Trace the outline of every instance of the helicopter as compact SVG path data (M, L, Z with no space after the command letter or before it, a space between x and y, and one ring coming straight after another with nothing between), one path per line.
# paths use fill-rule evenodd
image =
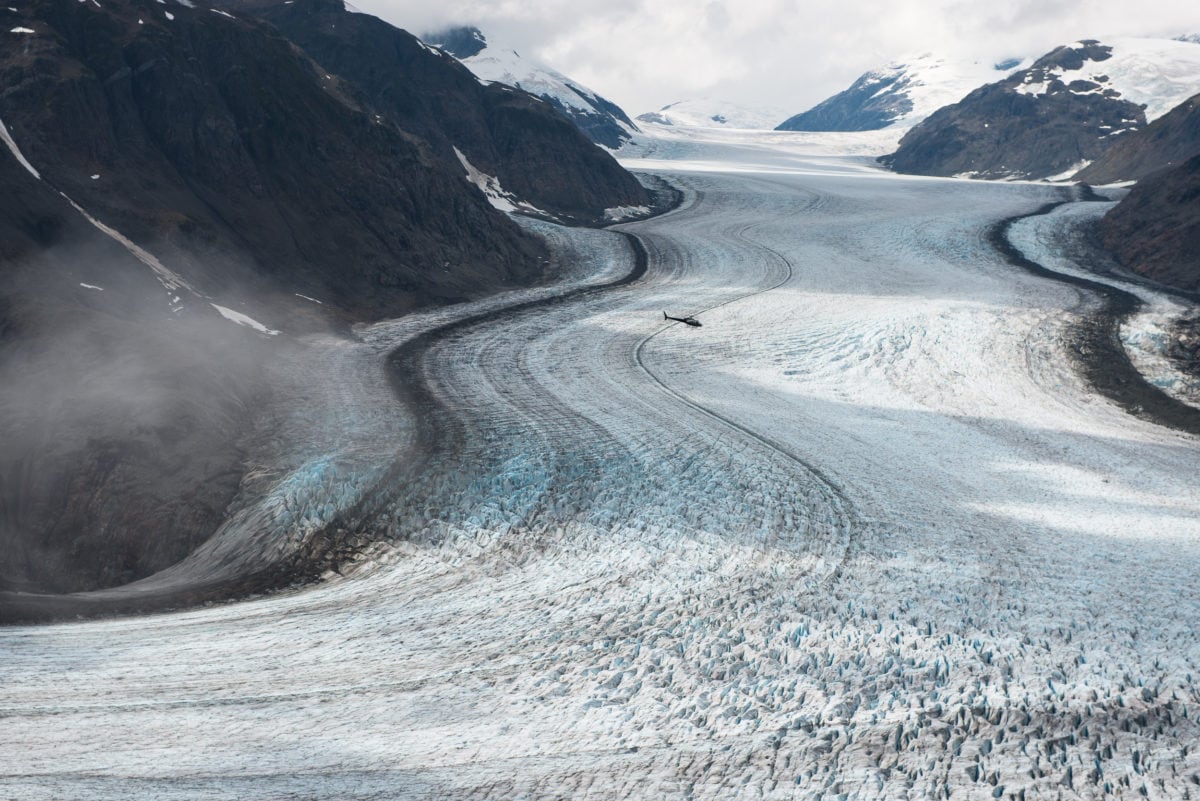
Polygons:
M664 311L663 312L664 319L677 321L693 327L701 327L702 325L698 320L691 316L685 317L673 317L669 315Z

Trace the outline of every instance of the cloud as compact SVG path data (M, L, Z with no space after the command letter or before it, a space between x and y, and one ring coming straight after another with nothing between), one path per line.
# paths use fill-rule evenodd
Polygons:
M684 98L706 95L754 105L768 103L801 110L842 89L862 72L906 55L933 52L991 62L1010 56L1035 56L1078 38L1123 35L1176 35L1200 29L1191 0L1025 0L984 4L974 0L714 0L704 3L656 0L449 0L431 4L424 0L353 0L359 8L419 34L450 24L476 24L491 38L546 63L607 96L635 114Z

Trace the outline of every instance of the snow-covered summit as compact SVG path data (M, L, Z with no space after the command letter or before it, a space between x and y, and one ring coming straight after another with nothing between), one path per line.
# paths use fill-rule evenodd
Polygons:
M1040 96L1059 82L1076 94L1098 94L1115 97L1143 106L1147 122L1155 120L1200 91L1200 47L1187 40L1117 37L1097 42L1093 40L1080 41L1054 51L1041 59L1025 75L1021 93Z
M876 130L889 127L910 128L940 108L959 101L977 87L1001 79L1022 65L1022 59L1010 59L997 63L960 60L936 54L927 53L892 62L881 68L864 73L849 88L806 111L789 118L778 126L778 130L803 131L855 131Z
M1200 91L1200 48L1193 43L1167 39L1113 38L1103 41L1087 39L1060 46L999 81L980 86L958 102L941 108L905 134L897 151L884 161L896 171L919 174L1004 179L1053 179L1070 176L1102 156L1113 143L1154 121Z
M762 130L771 130L788 115L784 109L776 107L751 107L711 98L697 98L673 102L655 111L642 114L636 118L639 122L670 126Z
M444 50L457 58L482 81L499 83L519 88L544 100L559 109L596 143L616 150L639 129L619 106L554 69L522 55L515 49L488 39L477 27L459 27L422 36L424 41Z

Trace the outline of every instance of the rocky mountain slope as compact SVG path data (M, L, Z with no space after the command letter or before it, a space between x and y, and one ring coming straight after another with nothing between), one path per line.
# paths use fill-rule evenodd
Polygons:
M1122 138L1097 161L1074 176L1075 180L1096 184L1136 180L1137 184L1124 199L1101 220L1100 227L1105 245L1125 267L1160 282L1193 292L1200 291L1200 95L1196 95L1143 129Z
M477 27L457 27L446 30L422 35L424 41L442 49L458 59L482 80L518 88L544 100L563 114L594 142L615 150L629 140L638 127L618 105L557 71L522 55L517 51L502 44L490 42Z
M211 534L243 482L245 438L264 435L259 409L275 389L263 382L264 367L301 347L294 335L345 330L349 324L540 282L547 276L547 249L495 208L479 187L488 152L530 176L527 191L555 212L591 220L613 205L635 205L645 197L636 181L545 104L511 89L482 87L459 63L389 27L374 46L397 51L379 82L405 86L407 92L374 94L319 64L271 25L244 13L173 0L36 0L0 12L0 182L0 441L0 591L69 593L124 583L170 566ZM428 127L438 109L459 113L468 133ZM403 99L412 101L411 128L399 121ZM469 135L487 120L482 146Z
M340 80L327 74L267 25L202 8L128 0L98 6L62 0L41 0L26 6L10 26L33 32L5 35L15 46L2 50L0 118L45 182L73 199L92 215L153 252L198 293L218 296L233 284L315 296L354 317L393 314L431 300L448 300L538 276L542 247L492 208L466 180L461 166L435 157L422 142L361 106ZM456 278L429 268L448 264Z
M36 178L10 147L0 146L0 345L0 552L0 590L64 592L123 583L180 560L216 527L237 489L240 466L239 440L250 431L246 410L262 396L252 363L270 352L269 338L222 320L206 302L171 302L189 291L170 287L124 246L92 224L44 180Z
M439 156L497 181L502 192L550 215L585 223L604 221L606 208L648 205L650 199L637 181L569 122L554 106L503 83L482 84L472 72L446 53L429 47L414 36L375 17L347 10L341 0L255 0L238 4L271 23L327 69L352 85L371 108L429 143Z
M1120 138L1097 160L1074 176L1074 180L1098 185L1140 179L1158 170L1177 165L1200 153L1200 95L1196 95L1142 129Z
M775 129L785 131L858 131L877 130L891 126L908 127L916 124L938 109L959 101L974 89L1010 73L1019 66L1019 61L1013 60L996 64L962 61L925 53L920 56L895 62L863 74L848 88L806 111L788 118Z
M1101 155L1121 137L1141 128L1195 93L1200 81L1200 49L1190 43L1170 40L1116 39L1105 44L1091 39L1059 48L1001 81L977 88L959 102L939 110L903 137L898 150L881 161L897 171L918 174L988 178L1045 178L1072 174Z
M1127 267L1154 280L1192 292L1200 292L1200 152L1181 164L1158 171L1140 180L1127 196L1101 220L1104 244Z

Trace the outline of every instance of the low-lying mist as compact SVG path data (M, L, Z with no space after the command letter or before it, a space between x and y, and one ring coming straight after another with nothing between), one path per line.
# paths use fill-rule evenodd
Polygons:
M259 367L281 343L221 318L200 298L185 298L172 309L171 299L138 265L94 263L86 252L73 255L92 284L66 281L62 272L40 271L30 264L8 285L0 347L0 547L7 556L0 566L0 591L73 592L118 585L148 575L181 559L215 530L239 484L241 469L240 439L249 432L254 410L266 392Z

